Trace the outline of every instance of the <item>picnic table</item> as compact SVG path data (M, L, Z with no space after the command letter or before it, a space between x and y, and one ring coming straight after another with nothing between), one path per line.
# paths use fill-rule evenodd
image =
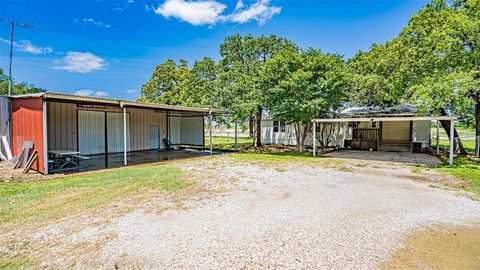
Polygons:
M51 166L50 171L53 172L63 172L67 171L78 170L89 166L80 166L80 160L86 160L90 158L84 156L80 156L80 152L71 150L51 150L48 155L52 157L52 159L49 158L49 165Z

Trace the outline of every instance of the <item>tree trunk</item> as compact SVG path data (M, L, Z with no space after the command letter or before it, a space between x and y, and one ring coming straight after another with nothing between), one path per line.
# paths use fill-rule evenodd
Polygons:
M254 139L253 141L254 147L260 147L261 145L261 126L262 112L263 110L261 106L257 106L257 110L255 114L254 121L255 119L254 135Z
M312 123L308 122L305 124L302 122L294 122L293 125L295 133L297 145L299 147L299 151L300 153L304 153L305 149L305 145L306 139L307 139L309 134L309 130L311 129L311 124Z
M466 155L468 154L464 148L461 140L459 137L456 129L454 129L454 138L458 139L457 140L458 148L458 153L462 155ZM450 121L448 120L440 120L441 124L445 131L448 137L450 138ZM442 108L438 110L442 116L446 116L447 114L444 108Z
M253 118L252 116L249 120L249 137L252 138L253 138L254 134L253 123L254 123Z
M300 126L301 124L298 122L294 122L293 124L297 145L299 148L299 152L302 153L303 153L304 149L302 142L302 136Z
M480 129L480 99L479 97L476 101L475 108L475 132L476 136L475 143L476 147L475 148L475 153L479 153L480 155L480 152L478 148L479 147ZM478 156L480 156L479 154Z

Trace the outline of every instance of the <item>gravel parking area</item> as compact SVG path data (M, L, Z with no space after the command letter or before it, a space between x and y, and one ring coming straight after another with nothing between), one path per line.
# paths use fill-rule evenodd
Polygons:
M415 181L416 176L409 167L351 167L350 171L307 165L264 166L234 162L227 157L217 157L212 159L197 159L177 165L202 181L207 189L224 190L217 195L187 200L180 208L168 208L161 197L137 207L133 212L110 219L107 223L88 226L79 231L66 233L68 225L52 227L36 232L31 241L50 241L54 237L63 239L56 247L80 245L88 242L98 247L95 251L88 249L78 254L68 252L55 254L55 260L48 263L61 267L66 264L79 268L109 269L113 268L174 269L296 269L304 268L335 269L375 269L392 256L393 252L399 248L405 235L415 230L440 224L451 226L476 225L480 220L480 203L459 195L455 192L433 187L428 183ZM166 211L155 211L163 207Z

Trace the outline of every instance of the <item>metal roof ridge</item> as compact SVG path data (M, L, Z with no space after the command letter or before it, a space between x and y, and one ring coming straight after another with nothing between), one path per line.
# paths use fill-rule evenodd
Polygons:
M69 100L104 103L118 105L121 109L125 106L134 106L146 108L151 108L166 109L182 111L199 112L210 113L208 112L217 113L229 113L229 111L220 109L210 108L201 108L178 105L159 104L146 102L130 101L112 98L102 98L98 97L82 96L70 94L61 93L43 92L35 93L17 95L12 95L7 97L14 98L25 98L42 97L61 100L64 99Z

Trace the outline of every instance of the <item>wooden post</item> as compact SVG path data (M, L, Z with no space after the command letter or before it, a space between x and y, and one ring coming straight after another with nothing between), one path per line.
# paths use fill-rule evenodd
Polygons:
M127 166L127 122L126 111L126 107L123 107L123 128L124 146L124 165Z
M238 123L239 122L235 121L235 139L234 146L234 150L237 151L238 137Z
M210 155L214 154L213 153L212 136L212 114L210 110L209 113L209 134L210 150Z
M313 156L316 156L316 123L314 120L313 125Z
M452 166L453 166L453 161L454 143L454 120L451 120L450 123L450 148L449 161L449 165Z
M436 152L438 156L439 154L439 120L437 120L436 123Z

